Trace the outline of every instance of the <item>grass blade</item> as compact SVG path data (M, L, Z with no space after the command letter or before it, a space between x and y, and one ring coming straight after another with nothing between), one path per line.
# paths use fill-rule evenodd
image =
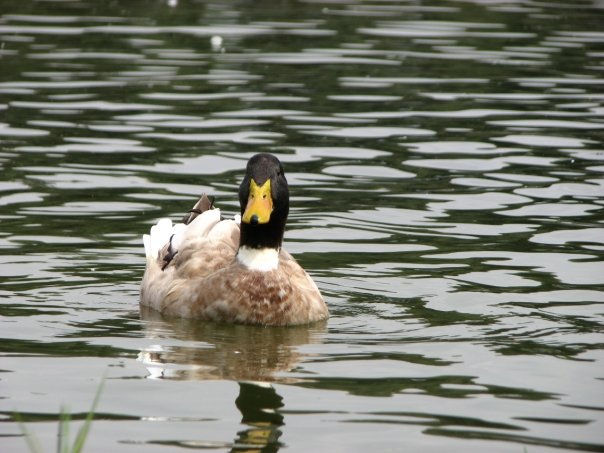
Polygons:
M29 448L30 452L35 453L42 453L42 451L38 440L34 434L28 430L23 420L19 414L15 412L14 416L25 439Z
M70 415L66 408L63 405L61 408L59 426L58 436L57 453L69 453L69 431Z
M85 421L83 425L78 432L71 451L73 453L80 453L83 447L87 437L93 417L101 395L104 384L104 376L100 383L98 388L91 408L86 417Z

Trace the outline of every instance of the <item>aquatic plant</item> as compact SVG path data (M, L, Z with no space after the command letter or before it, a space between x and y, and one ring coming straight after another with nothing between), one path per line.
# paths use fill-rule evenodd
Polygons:
M91 408L87 414L83 424L78 431L74 441L70 448L69 433L71 416L68 410L65 406L61 406L57 438L57 453L81 453L89 433L94 414L98 405L104 384L104 377L100 383L97 389ZM42 453L42 449L38 440L34 433L29 431L25 423L20 414L15 413L15 418L27 443L29 450L33 453Z

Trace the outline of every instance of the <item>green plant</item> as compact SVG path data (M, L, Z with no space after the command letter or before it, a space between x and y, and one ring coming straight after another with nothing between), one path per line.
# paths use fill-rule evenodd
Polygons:
M57 439L57 453L80 453L88 436L90 428L102 391L104 384L104 377L98 387L90 410L87 414L84 423L78 431L72 446L69 445L69 428L71 417L65 406L61 406ZM15 418L18 423L20 428L29 448L32 453L43 453L38 440L34 433L30 432L19 414L15 412Z

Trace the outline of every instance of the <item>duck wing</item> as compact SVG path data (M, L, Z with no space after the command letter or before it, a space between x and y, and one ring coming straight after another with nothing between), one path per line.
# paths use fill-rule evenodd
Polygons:
M239 241L239 220L238 216L233 220L221 220L220 209L214 208L208 197L203 196L194 206L200 213L194 212L195 217L191 219L187 218L188 224L182 223L173 224L171 220L166 218L159 220L143 238L146 255L146 268L141 287L141 303L162 311L163 301L170 288L178 281L186 283L201 279L232 263L236 253ZM185 290L193 283L187 283Z
M208 210L213 209L215 197L208 197L204 192L200 199L188 213L182 218L182 223L186 225L190 224L197 216Z
M229 221L221 220L220 209L213 208L214 198L203 194L194 206L184 217L181 223L173 224L169 218L160 219L151 229L150 233L143 236L147 261L156 262L163 271L172 263L177 254L186 251L192 252L200 245L195 242L201 239L224 242L231 248L236 249L239 237L238 219Z

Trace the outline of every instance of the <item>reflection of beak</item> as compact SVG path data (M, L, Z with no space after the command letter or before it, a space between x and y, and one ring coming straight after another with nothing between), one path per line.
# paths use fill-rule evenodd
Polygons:
M242 217L242 222L250 224L265 224L269 222L273 207L270 179L267 179L265 183L261 186L258 186L252 177L250 184L250 190L247 205Z

